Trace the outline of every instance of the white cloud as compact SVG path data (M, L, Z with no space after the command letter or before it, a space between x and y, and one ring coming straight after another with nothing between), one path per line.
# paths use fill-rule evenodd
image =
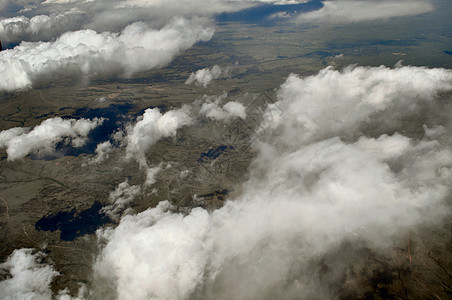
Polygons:
M113 146L110 141L106 141L97 145L96 149L95 150L95 157L92 158L89 162L89 164L98 164L104 161L108 158L110 154L113 150Z
M269 129L282 132L280 140L285 140L284 146L293 144L298 146L300 142L307 143L313 141L346 134L359 134L362 126L373 116L384 111L384 116L376 120L373 126L381 129L391 130L395 126L400 125L398 120L401 114L415 113L421 106L433 101L439 91L452 89L452 71L438 68L434 69L419 67L404 67L393 69L382 66L376 68L362 67L348 68L341 72L329 67L321 71L318 75L301 78L296 75L291 74L278 92L279 98L285 99L269 106L261 126L262 133Z
M23 16L17 16L12 18L8 18L0 20L0 39L4 42L20 42L24 40L31 41L48 40L63 33L68 29L73 28L75 29L80 26L84 16L84 12L74 8L64 12L50 15L37 15L30 18Z
M385 134L375 139L376 138L361 137L355 145L362 149L372 153L372 154L380 159L384 160L397 158L406 153L411 147L411 140L408 138L399 134L394 134L392 137Z
M381 19L386 19L394 17L416 15L432 11L434 6L429 1L419 0L382 0L384 1L368 0L363 1L355 0L332 0L323 2L324 7L318 10L300 15L297 19L297 22L309 22L332 23L351 23L365 21L371 21Z
M158 173L159 173L161 169L161 165L156 167L150 168L148 168L146 175L146 179L144 185L145 187L149 187L153 185L157 180L156 177Z
M206 68L199 70L194 73L192 73L186 81L185 84L193 84L199 85L205 87L214 80L220 78L223 74L227 72L227 70L222 69L220 66L216 65L211 68Z
M162 202L154 209L146 211L135 216L125 216L118 227L114 230L107 230L99 233L110 242L104 249L102 259L98 260L95 267L99 277L111 279L119 274L118 281L114 281L115 290L111 291L113 295L103 295L100 297L111 297L117 292L118 299L147 299L151 298L160 299L186 299L195 288L199 281L206 258L203 246L199 241L205 236L210 217L207 212L199 209L194 210L190 216L185 218L181 215L168 212L170 206L168 202ZM142 242L142 251L136 251L135 246L140 238ZM167 257L171 257L172 262L168 263ZM160 220L165 224L157 225ZM111 260L116 256L116 262ZM123 280L128 277L133 280ZM102 281L97 284L102 285ZM158 226L149 226L153 224Z
M144 114L140 117L137 123L132 126L129 126L126 140L127 138L126 158L130 159L133 158L137 160L142 167L147 166L145 155L146 151L159 140L164 137L174 136L180 127L191 124L193 120L190 116L190 106L183 106L182 108L169 111L163 114L156 108L145 110Z
M0 271L8 274L8 278L0 282L0 294L3 300L27 299L44 300L51 299L52 295L50 284L52 281L59 273L54 270L52 266L42 263L41 262L44 255L39 252L34 254L32 249L21 249L19 250L15 250L4 263L0 264Z
M225 104L221 108L220 103L228 96L225 94L221 96L217 97L212 102L211 99L207 99L207 102L203 103L200 109L199 114L204 115L208 118L220 121L228 121L233 118L237 118L246 119L246 110L243 104L235 101L231 101Z
M136 185L130 186L128 182L124 181L118 185L115 191L111 192L109 196L110 204L102 208L102 212L109 216L112 220L119 221L120 217L130 202L131 203L141 192L141 187Z
M327 299L337 297L334 283L341 284L348 274L346 268L354 263L354 257L340 254L342 243L347 242L354 250L363 247L376 251L392 246L397 239L424 222L437 225L446 215L445 200L450 194L452 152L445 140L433 140L431 135L417 139L393 132L403 128L400 120L418 113L424 106L435 108L438 93L452 90L452 72L448 70L407 67L396 69L380 68L350 68L340 72L327 68L316 75L304 78L291 75L279 90L277 103L270 106L264 123L263 140L254 144L259 153L251 165L250 178L243 186L243 192L212 213L197 207L186 215L173 212L173 208L167 201L136 215L123 217L118 228L98 231L99 237L107 243L96 260L93 296L105 292L104 284L111 287L103 297L123 299L185 299L189 298L204 299L304 298ZM325 269L316 263L326 264Z
M57 117L58 118L47 119L39 125L30 130L26 128L14 128L0 132L0 147L5 148L8 155L8 160L12 161L22 159L31 153L39 155L51 154L55 149L56 145L61 142L71 142L74 147L80 147L85 144L86 138L90 131L101 124L104 120L96 118L92 120L82 119L77 120L73 119L64 119Z
M0 90L11 91L29 88L38 81L46 81L57 76L90 77L100 76L118 72L130 75L136 72L164 66L171 61L173 57L197 42L209 40L212 36L214 31L211 25L203 19L195 19L189 20L178 18L160 30L154 30L143 23L135 23L128 26L119 34L107 32L100 33L90 30L84 30L65 33L54 42L42 42L32 43L24 42L13 49L0 52L0 71L3 75L0 79Z

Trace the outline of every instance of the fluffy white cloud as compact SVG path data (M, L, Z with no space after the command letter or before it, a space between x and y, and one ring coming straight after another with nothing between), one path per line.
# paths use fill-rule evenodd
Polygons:
M399 134L394 134L392 137L385 134L377 138L378 139L373 138L361 137L355 145L362 149L372 153L374 155L380 159L384 160L397 158L405 153L411 148L411 140L408 138Z
M0 39L4 42L20 42L24 40L31 41L48 40L63 33L68 29L77 29L82 21L84 16L83 12L77 9L70 9L70 10L60 13L49 15L37 15L30 18L23 16L19 16L0 20Z
M435 108L438 93L451 90L452 71L411 67L393 69L381 68L350 68L340 73L329 68L304 79L292 74L278 92L278 102L268 108L262 129L263 139L255 144L258 154L251 166L249 180L243 185L243 192L214 212L196 208L186 215L176 213L167 201L136 215L123 217L117 228L99 231L99 237L106 243L95 263L96 280L93 295L122 299L184 299L188 298L209 299L300 298L327 299L338 297L330 282L341 284L345 278L353 280L347 269L355 258L340 254L342 243L346 242L354 248L365 247L376 251L389 247L405 233L420 224L440 222L447 214L444 201L450 194L452 153L446 139L432 140L433 136L423 133L421 123L419 139L394 132L403 128L402 120L417 114L425 107Z
M185 84L192 84L201 85L205 87L213 80L220 78L223 74L227 72L227 70L223 70L220 66L216 65L211 68L205 68L192 73L186 81Z
M0 147L5 148L8 156L8 160L12 161L22 159L31 153L39 155L43 155L51 153L55 150L55 146L61 142L71 142L73 147L81 147L86 143L86 138L90 131L101 124L104 120L96 118L92 120L82 119L77 120L73 119L64 119L57 117L58 118L47 119L39 125L30 130L26 128L14 128L0 132Z
M163 66L170 62L173 57L197 42L209 40L213 36L214 28L206 20L197 18L190 20L178 18L160 30L155 30L140 22L129 25L119 34L107 32L100 33L90 30L84 30L65 33L54 42L22 43L13 49L0 52L0 71L3 75L0 79L0 90L10 91L30 88L36 81L45 81L60 75L79 77L91 77L120 72L126 75L141 71Z
M350 23L375 20L403 16L416 15L432 11L434 6L429 1L421 0L411 1L413 0L382 0L384 1L368 0L363 1L357 0L333 0L323 2L324 7L319 10L300 15L297 19L297 22L310 22L333 23Z
M246 110L243 104L235 101L231 101L225 104L221 108L221 102L228 96L225 94L217 98L213 101L209 99L204 103L202 105L199 112L200 115L204 115L211 119L222 121L227 121L233 118L237 117L242 119L246 119Z
M6 261L0 265L0 271L4 272L8 275L6 280L0 281L0 292L1 298L5 300L26 299L46 300L51 299L52 295L50 284L52 281L59 273L54 270L52 266L41 263L43 256L42 252L34 253L32 249L22 249L18 250L15 250Z
M67 31L74 31L82 29L91 29L97 31L119 31L129 24L138 21L144 21L150 23L154 27L159 28L167 24L168 20L176 16L182 16L188 18L195 16L211 17L217 13L236 11L263 3L284 4L293 4L307 1L275 0L257 0L253 1L239 0L232 1L228 0L177 0L159 1L129 0L49 0L36 2L19 0L14 4L25 7L21 12L27 12L28 18L21 16L22 22L18 22L14 28L14 39L35 40L40 37L46 39L54 38ZM34 17L41 18L34 20L38 26L28 26ZM13 40L13 36L4 36L0 34L0 38L5 38L9 41ZM10 0L2 0L7 7ZM40 27L39 32L32 30ZM0 9L2 2L0 0Z
M145 152L161 138L166 137L174 136L180 127L191 124L193 120L190 115L190 106L183 106L182 108L169 111L163 114L156 108L145 110L144 114L140 117L137 123L128 127L126 157L127 159L134 158L139 162L141 166L147 166L145 156Z
M124 181L124 182L120 183L114 191L110 193L109 198L111 204L106 206L102 208L102 212L109 216L113 220L119 221L119 218L126 208L128 204L132 202L135 198L135 197L141 193L141 187L136 185L130 186L128 182Z
M108 158L110 154L113 150L113 146L110 141L106 141L97 145L96 149L95 150L95 156L87 163L92 164L96 164L100 163L104 161Z
M394 130L394 126L400 126L399 118L403 114L415 113L421 106L434 100L438 92L442 90L448 90L452 88L452 71L438 68L434 69L419 67L404 67L393 69L382 66L376 68L362 67L348 68L341 72L329 67L321 71L318 75L302 78L291 74L278 92L279 98L284 99L270 106L264 116L264 121L261 125L262 133L267 129L281 132L280 140L285 140L284 146L293 144L296 146L303 142L305 143L336 136L341 136L346 133L350 135L359 134L370 118L384 111L384 116L377 117L372 126L388 131Z

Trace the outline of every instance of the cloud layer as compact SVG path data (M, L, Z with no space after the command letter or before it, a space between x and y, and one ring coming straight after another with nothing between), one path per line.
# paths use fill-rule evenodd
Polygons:
M452 90L452 72L448 70L405 67L398 69L357 67L340 72L328 68L313 76L301 78L292 74L278 91L278 102L268 107L261 130L262 139L254 144L259 154L251 165L250 180L243 185L243 193L212 213L197 207L186 215L173 212L174 208L166 201L139 214L124 216L117 228L99 231L99 237L106 243L95 263L96 282L94 294L121 299L136 298L186 299L190 297L200 299L309 298L322 299L337 297L342 283L354 281L353 274L346 271L357 261L340 251L345 242L354 251L363 247L377 251L393 246L400 237L420 224L440 222L447 214L444 201L450 194L452 154L444 131L427 129L440 124L419 125L414 136L400 134L405 122L427 107L432 110L439 105L438 93Z
M434 6L428 1L418 0L420 1L402 0L391 1L385 0L381 1L371 0L360 1L356 0L337 0L335 1L323 1L324 7L319 10L300 15L297 19L297 22L336 23L351 23L365 21L371 21L381 19L386 19L394 17L416 15L432 11Z
M199 41L208 41L212 36L215 29L206 20L197 18L189 20L178 18L159 30L155 30L140 22L129 25L119 34L107 32L99 33L92 30L84 30L65 33L54 42L23 43L11 50L0 52L0 71L4 74L0 80L0 91L11 91L29 88L34 84L41 81L45 82L62 75L80 78L87 78L106 75L114 73L122 73L127 76L137 72L163 66L170 62L173 57Z
M47 119L39 125L30 130L27 128L13 128L0 132L0 148L5 148L8 156L8 160L11 161L22 159L32 153L41 156L51 154L55 149L58 143L71 143L73 147L81 147L86 143L86 138L91 130L102 124L103 120L96 118L92 120L82 119L77 120L73 119L64 119L57 117L58 118Z

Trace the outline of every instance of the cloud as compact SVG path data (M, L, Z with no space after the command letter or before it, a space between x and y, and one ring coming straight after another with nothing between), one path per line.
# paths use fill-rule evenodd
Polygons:
M190 125L193 121L190 115L190 106L183 106L182 108L169 111L163 114L161 114L158 108L146 109L144 113L134 125L128 127L126 141L127 139L126 158L129 159L134 158L139 162L141 166L147 166L145 155L149 148L162 138L167 137L174 136L179 128L186 125Z
M149 187L153 185L157 180L156 178L157 174L161 171L161 165L158 166L153 168L148 168L146 175L146 179L144 183L145 188L146 187Z
M118 227L98 231L99 238L105 244L96 260L93 296L123 299L188 299L223 299L292 298L326 299L339 298L342 284L357 279L349 269L357 267L357 258L348 254L363 248L377 252L396 245L398 240L424 223L439 224L448 215L445 201L450 195L452 152L446 138L435 138L448 132L436 130L437 135L427 134L423 124L418 124L418 134L411 136L401 133L406 121L417 116L424 108L434 112L439 103L437 94L452 90L451 70L404 67L396 69L355 67L341 72L328 68L316 75L302 78L292 74L278 91L278 101L268 107L261 131L261 139L253 143L258 153L250 168L250 178L242 187L243 192L226 202L224 206L212 212L196 207L187 214L177 213L174 207L166 201L137 215L128 215L122 218ZM449 119L433 118L448 125ZM442 124L429 124L435 129Z
M82 166L92 165L101 163L108 159L110 155L113 151L114 149L113 144L109 141L104 141L106 142L99 143L96 147L95 151L95 156L91 158L89 158L87 162L82 164Z
M0 264L0 272L8 274L6 279L0 282L0 294L4 300L25 299L51 299L52 295L50 284L55 277L60 274L54 270L53 267L42 262L44 254L40 252L33 253L33 249L21 249L19 250L15 250L4 263Z
M200 109L199 114L204 115L208 118L215 120L222 121L228 121L233 118L237 118L246 119L246 110L243 104L235 101L231 101L227 103L220 107L220 103L228 96L225 94L216 98L214 102L208 99L206 103L203 103Z
M124 181L118 185L115 191L111 192L109 196L110 204L102 208L102 212L109 216L112 220L119 221L119 218L124 211L130 202L131 203L141 192L141 187L136 185L130 186L128 182Z
M193 84L199 85L205 87L214 80L219 78L225 73L227 73L227 70L222 69L220 66L216 65L211 68L207 68L201 69L191 74L187 80L186 80L185 84L189 85L195 83Z
M424 106L432 103L439 91L452 89L451 75L452 71L438 68L434 69L419 67L404 67L393 69L382 66L377 68L361 67L350 67L341 72L329 67L321 71L317 75L304 78L291 74L278 92L278 97L284 100L269 106L260 129L264 133L269 128L271 132L278 131L282 134L279 139L286 141L282 146L297 145L336 136L341 136L345 133L352 136L360 134L364 128L371 128L381 131L381 134L392 131L400 125L401 114L414 114ZM371 125L367 125L371 117L376 118ZM290 128L297 128L302 134ZM422 130L422 123L417 126Z
M197 18L189 20L177 18L160 30L155 30L140 22L129 25L119 34L107 32L97 33L91 29L65 33L54 42L40 42L34 43L24 42L13 49L0 52L0 70L3 75L0 81L0 91L11 91L29 88L38 81L48 81L59 76L69 76L81 78L87 78L117 73L128 75L141 71L164 66L171 61L173 57L199 41L208 41L212 36L215 29L206 20Z
M372 0L359 1L357 0L338 0L334 1L323 1L324 7L319 10L300 15L296 21L302 23L306 22L325 23L352 23L366 21L370 21L395 17L416 15L426 13L433 10L433 5L428 1L418 0L420 1L402 0L391 1L387 0L380 1Z
M237 11L264 3L271 4L295 4L307 1L276 1L270 0L250 1L238 0L234 1L224 0L179 0L157 1L129 0L49 0L42 2L25 1L19 0L14 3L16 7L24 7L19 13L26 13L27 17L14 15L17 23L2 33L14 33L10 35L0 34L0 38L10 41L18 41L22 38L27 41L40 39L49 40L57 37L67 31L76 31L82 29L90 29L100 32L106 31L115 32L123 30L127 25L139 21L145 22L158 29L167 24L168 20L176 16L191 18L195 16L202 17L210 17L220 13Z
M49 40L63 33L69 29L78 29L84 17L84 12L83 12L75 8L64 12L50 15L37 15L30 18L23 16L17 16L12 18L8 18L0 20L0 39L4 42L14 43L24 41L22 40L31 41Z
M92 163L99 163L104 161L108 158L110 154L113 150L113 147L110 141L105 141L105 142L98 144L95 150L96 155L95 156L92 161Z
M8 160L11 161L22 159L32 153L39 156L52 153L58 143L67 143L71 142L73 147L81 147L85 144L87 136L91 130L102 124L103 120L96 118L92 120L82 119L77 120L73 119L64 119L57 117L58 118L47 119L39 125L30 130L27 128L14 128L0 132L0 147L5 148L8 156Z

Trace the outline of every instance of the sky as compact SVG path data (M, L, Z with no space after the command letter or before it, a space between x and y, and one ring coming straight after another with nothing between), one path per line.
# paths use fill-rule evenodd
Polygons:
M167 200L137 213L130 208L134 200L148 195L163 169L171 167L170 162L153 165L147 155L162 139L170 140L185 129L212 121L226 126L234 121L247 122L250 110L245 101L230 99L227 92L195 99L190 103L164 110L153 106L117 125L111 139L98 144L94 154L85 161L87 165L102 164L112 152L120 153L121 159L137 163L144 181L132 185L126 177L112 189L102 210L117 225L100 228L96 233L99 252L93 257L92 280L75 294L66 289L54 290L51 283L60 275L56 265L46 259L45 250L27 248L15 249L0 265L0 299L216 299L337 299L344 288L343 284L358 280L350 271L354 265L366 263L351 255L365 249L379 253L404 245L408 234L426 225L441 227L450 216L452 166L450 106L443 100L452 92L452 70L440 67L410 66L400 62L393 66L364 66L353 64L341 69L328 66L309 75L288 73L275 92L276 101L259 108L260 120L250 144L255 154L247 171L248 177L236 187L240 192L228 197L223 206L213 211L198 207L183 212ZM309 1L151 0L70 0L16 1L0 0L0 39L6 49L0 53L0 91L3 95L25 92L62 77L89 80L117 76L130 77L135 73L163 68L198 43L207 42L215 36L218 26L214 20L218 15L263 7L275 7L276 14L265 16L297 24L361 26L360 24L421 15L435 10L435 1L381 0L325 0L318 9L284 14L277 8L306 5ZM107 121L101 118L71 118L51 117L32 127L19 126L0 131L0 148L5 151L8 163L26 163L31 156L40 158L55 152L59 145L85 146L90 133ZM190 72L183 86L206 90L231 77L231 66L213 65ZM430 122L418 117L427 111L435 117Z

